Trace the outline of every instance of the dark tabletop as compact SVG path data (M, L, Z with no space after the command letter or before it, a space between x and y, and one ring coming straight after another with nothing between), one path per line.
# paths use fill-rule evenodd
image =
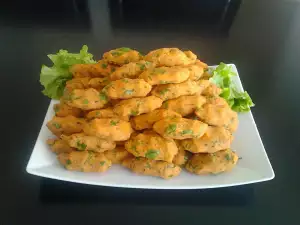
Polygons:
M298 212L300 196L299 165L299 121L300 106L299 102L300 64L300 1L295 0L283 1L251 0L247 1L203 0L166 1L160 0L86 1L74 0L64 1L55 0L51 1L8 1L0 4L0 28L1 116L1 149L0 224L56 224L151 224L256 224L300 224ZM86 43L97 59L107 50L118 47L126 46L138 49L145 53L151 49L169 46L192 50L204 61L211 65L217 64L221 61L236 64L245 89L250 93L256 105L252 111L264 144L276 175L274 180L256 184L227 188L204 190L175 190L171 191L126 189L83 185L46 179L27 174L25 169L42 123L50 100L41 94L42 87L39 83L39 75L41 64L49 62L46 55L63 48L76 52Z

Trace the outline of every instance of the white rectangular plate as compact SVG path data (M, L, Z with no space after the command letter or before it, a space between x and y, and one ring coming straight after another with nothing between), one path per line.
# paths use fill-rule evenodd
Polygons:
M53 106L57 101L52 100L50 104L37 140L30 159L26 169L28 173L43 177L67 181L87 184L107 186L133 188L162 189L199 189L225 187L260 182L270 180L274 178L274 173L261 140L254 120L251 112L239 114L239 126L237 132L234 134L235 138L233 142L232 147L242 159L238 163L236 167L230 172L217 175L198 176L183 170L180 176L167 180L155 177L145 176L135 174L125 168L118 165L113 165L106 173L87 173L68 171L61 166L56 159L56 155L52 153L46 143L46 139L54 137L47 128L46 123L54 116ZM243 90L241 82L237 75L236 81L242 91ZM232 69L237 72L235 65L232 65Z

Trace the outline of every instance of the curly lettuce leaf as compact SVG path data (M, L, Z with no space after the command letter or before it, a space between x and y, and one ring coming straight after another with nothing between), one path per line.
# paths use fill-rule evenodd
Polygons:
M47 86L42 92L45 95L53 99L59 99L63 94L66 82L70 78L60 78L55 80L48 85Z
M253 107L254 105L251 98L247 92L239 92L233 88L223 88L221 93L220 96L224 98L232 109L237 112L246 112L250 110L250 107Z
M232 71L232 67L223 63L219 63L221 64L211 71L212 76L210 79L211 82L215 84L220 88L222 89L222 93L219 95L224 98L232 109L237 112L246 112L250 110L250 106L251 107L255 106L251 98L247 92L243 92L239 91L237 86L233 80L233 77L236 76L236 73Z
M230 86L232 82L232 79L230 79L234 76L236 76L236 73L232 71L232 70L231 66L229 66L221 62L216 68L211 71L212 76L210 79L210 81L214 83L219 87L223 89L224 88L226 88Z
M80 51L80 53L70 53L66 50L61 50L56 54L49 54L48 56L51 61L54 64L50 67L42 65L40 76L40 82L44 87L43 94L53 99L58 99L62 96L65 85L68 80L72 79L72 75L69 70L72 65L77 64L84 64L97 63L93 59L93 55L90 53L88 53L88 48L85 44Z

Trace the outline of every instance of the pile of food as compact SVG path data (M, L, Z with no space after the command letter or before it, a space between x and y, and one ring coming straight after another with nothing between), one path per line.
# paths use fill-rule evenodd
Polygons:
M109 51L103 54L103 59L97 62L93 60L85 45L78 55L62 50L57 54L48 56L54 62L52 67L42 66L41 82L45 89L43 93L51 98L60 99L59 103L54 106L55 116L47 123L47 127L57 138L47 140L52 151L57 154L58 161L68 170L87 172L103 172L107 170L114 164L120 164L138 174L157 176L167 179L178 176L183 168L192 173L200 175L215 174L231 170L236 164L238 160L237 154L230 149L234 133L238 126L238 112L248 111L253 104L247 92L239 92L232 80L234 74L229 66L221 63L217 68L210 70L206 64L197 59L196 55L190 51L182 51L177 48L163 48L151 51L145 56L135 50L128 48L120 48Z

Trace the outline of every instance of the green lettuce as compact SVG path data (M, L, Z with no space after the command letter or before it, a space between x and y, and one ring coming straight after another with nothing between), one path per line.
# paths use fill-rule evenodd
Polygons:
M88 52L88 48L85 44L80 51L80 53L70 53L66 50L61 50L56 54L49 54L48 57L52 62L54 64L50 67L42 65L40 76L40 82L44 87L43 94L53 99L58 99L62 96L65 87L66 81L72 79L72 75L69 70L72 65L77 64L86 64L97 63L93 59L93 55Z
M231 66L227 65L223 63L220 63L216 68L211 70L210 72L212 76L211 75L210 81L217 85L218 87L222 89L222 93L219 95L223 98L224 98L232 109L237 112L246 112L250 110L250 107L253 107L254 105L251 98L247 92L243 92L239 91L237 86L235 82L233 81L233 77L237 75L234 71L233 73Z

